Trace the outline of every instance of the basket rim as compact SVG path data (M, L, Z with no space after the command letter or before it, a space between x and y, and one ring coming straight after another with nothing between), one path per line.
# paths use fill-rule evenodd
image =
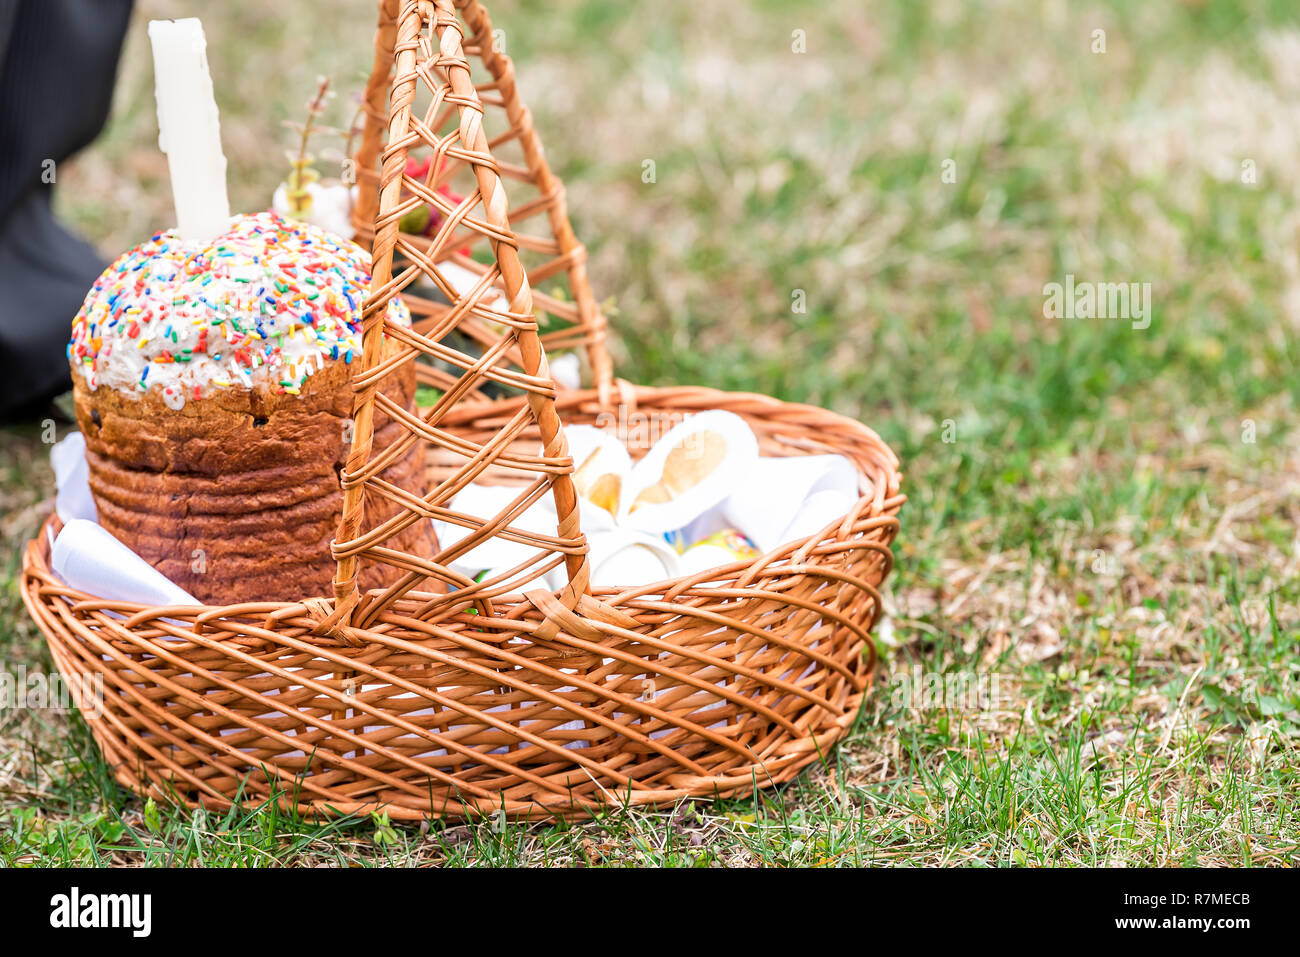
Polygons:
M789 402L757 393L735 392L700 386L638 386L618 379L619 408L688 412L701 407L714 407L708 400L717 399L720 405L742 403L759 406L762 412L804 414L833 419L842 431L875 448L889 467L886 483L878 481L879 474L866 474L873 484L873 494L860 496L854 511L870 501L870 508L861 512L860 519L893 519L906 501L898 457L874 430L853 418L809 404ZM221 605L204 604L159 606L108 599L72 588L57 579L51 565L51 540L63 524L52 511L24 548L20 589L34 619L41 623L32 606L41 599L35 593L33 580L38 577L57 584L59 593L75 607L87 605L124 616L124 627L132 627L134 618L152 619L162 617L184 620L193 619L196 625L208 619L261 618L271 627L280 619L311 613L313 603L331 600L327 595L300 601L274 601ZM592 588L592 592L601 596L659 594L689 588L698 579L708 582L717 572L711 569L691 576L677 576L633 588ZM488 415L505 413L527 400L519 397L460 404L445 420L448 426L463 426ZM820 532L786 543L754 559L722 566L737 571L759 569L824 539ZM609 412L611 407L603 404L597 388L561 392L556 399L557 411ZM867 473L861 458L850 456L861 473ZM514 593L500 596L497 600L504 602L523 596Z

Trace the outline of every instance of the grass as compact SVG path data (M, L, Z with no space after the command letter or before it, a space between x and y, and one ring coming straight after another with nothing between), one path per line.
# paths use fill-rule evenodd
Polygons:
M614 813L584 825L430 824L418 829L370 819L316 826L268 807L218 816L143 804L113 785L79 721L60 714L15 710L0 715L0 859L8 863L268 864L1039 865L1295 865L1300 844L1300 416L1300 171L1300 22L1284 0L1186 0L1178 4L948 3L572 3L497 3L493 10L591 256L597 293L618 298L619 372L644 383L695 382L822 404L871 423L903 456L908 494L877 691L845 744L795 784L748 800ZM298 116L319 71L355 87L367 66L371 3L293 0L273 6L232 2L207 18L237 208L259 206L282 175L280 119ZM103 140L59 173L61 211L109 253L168 223L166 164L156 150L144 17L195 14L198 4L143 0L126 55L113 123ZM18 549L50 505L45 449L36 426L3 435L0 656L34 670L51 664L17 597ZM1043 286L1069 274L1081 281L1151 283L1152 321L1044 318ZM999 681L987 707L938 707L903 699L901 678L917 672ZM805 31L807 53L791 52L794 30ZM1096 29L1105 30L1106 53L1090 52ZM641 181L644 160L655 160L655 183Z

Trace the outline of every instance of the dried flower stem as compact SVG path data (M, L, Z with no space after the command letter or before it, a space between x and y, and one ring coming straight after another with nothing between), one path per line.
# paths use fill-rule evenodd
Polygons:
M308 104L308 114L306 122L301 126L301 138L297 157L291 160L291 169L288 180L287 200L291 214L296 217L304 215L311 205L311 197L307 187L320 177L311 166L313 158L308 151L310 138L315 128L315 121L324 111L330 82L328 77L323 76L319 79L316 94Z

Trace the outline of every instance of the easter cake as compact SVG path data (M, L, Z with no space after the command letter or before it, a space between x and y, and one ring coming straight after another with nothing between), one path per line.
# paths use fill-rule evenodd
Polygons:
M178 585L206 603L223 604L329 595L336 564L329 549L343 508L339 474L352 443L352 363L360 359L362 306L369 283L369 256L362 248L308 223L266 213L236 217L228 230L208 243L181 242L174 231L161 233L116 259L96 282L75 319L68 354L73 371L76 416L86 441L90 485L102 526ZM399 408L414 409L415 369L407 362L380 381L380 392ZM431 522L417 522L394 538L394 546L426 558L438 550ZM407 487L422 465L422 445L416 442L382 474L395 485ZM381 451L404 435L403 427L376 408L374 448ZM400 572L383 564L362 566L362 588L385 586ZM395 505L371 496L364 505L371 526L396 513ZM388 320L409 326L410 314L397 298L388 305ZM386 338L385 351L399 348Z

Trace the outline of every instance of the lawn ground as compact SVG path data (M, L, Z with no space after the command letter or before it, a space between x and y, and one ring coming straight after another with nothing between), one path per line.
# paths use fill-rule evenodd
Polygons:
M266 808L221 816L146 805L114 786L79 720L52 711L0 711L0 862L267 865L271 864L1064 865L1280 865L1300 860L1300 219L1300 17L1289 0L1185 0L1173 3L959 2L500 2L491 5L591 258L598 295L615 299L619 372L647 384L698 383L821 404L866 421L901 454L907 491L877 691L845 745L793 785L746 800L619 813L580 825L430 824L416 829L369 819L317 826ZM286 0L276 3L140 0L107 135L58 174L59 209L109 255L170 224L166 162L157 149L145 18L204 14L237 209L262 206L284 172L282 119L298 118L320 72L344 90L359 88L368 65L373 5L365 0ZM0 433L0 655L10 668L50 669L49 658L17 595L19 549L50 508L51 480L38 424ZM1146 320L1045 316L1045 283L1150 283ZM903 698L932 674L981 681L998 692L989 707Z

